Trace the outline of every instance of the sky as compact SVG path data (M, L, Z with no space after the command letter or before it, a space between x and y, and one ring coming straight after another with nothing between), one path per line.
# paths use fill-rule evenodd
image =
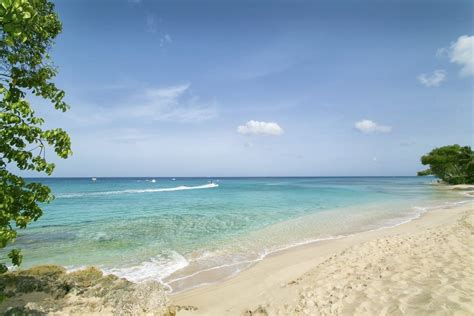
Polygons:
M50 52L59 72L55 81L65 92L71 110L62 114L38 99L34 102L37 113L46 119L48 127L62 127L71 134L74 155L67 160L55 159L52 150L48 157L57 164L54 176L357 176L414 175L422 168L419 157L435 147L451 144L473 145L473 89L474 69L473 2L469 1L184 1L149 1L145 0L87 1L56 0L56 9L63 23L63 32Z

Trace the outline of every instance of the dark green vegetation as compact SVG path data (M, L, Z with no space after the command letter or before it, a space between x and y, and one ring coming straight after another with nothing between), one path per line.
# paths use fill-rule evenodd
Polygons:
M0 0L0 173L0 249L4 248L17 237L17 228L23 229L42 215L40 204L50 202L53 198L50 188L39 183L28 183L23 178L8 171L7 167L16 167L21 170L28 170L50 174L54 171L54 164L46 162L45 153L48 148L54 150L59 157L66 158L71 154L70 139L63 129L43 129L44 120L36 115L28 99L37 101L44 100L58 110L67 111L68 105L63 101L64 92L56 87L52 80L57 72L50 60L48 53L56 36L61 32L62 26L52 4L46 0ZM3 255L0 264L0 272L6 272L5 260L9 260L15 265L20 265L22 258L19 249L13 249L8 254L8 259Z
M429 153L421 157L421 161L423 165L429 165L429 168L423 171L418 172L418 176L433 175L439 178L449 184L474 184L474 153L470 146L463 146L457 145L445 146L434 149Z

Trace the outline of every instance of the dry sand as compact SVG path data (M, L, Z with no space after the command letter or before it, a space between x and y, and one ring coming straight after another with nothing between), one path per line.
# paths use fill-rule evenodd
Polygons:
M460 206L430 211L414 221L392 228L362 233L331 241L316 243L283 251L272 255L231 279L215 284L172 295L171 299L175 305L190 305L198 307L196 311L180 311L179 315L379 315L433 315L474 315L474 204L471 202Z

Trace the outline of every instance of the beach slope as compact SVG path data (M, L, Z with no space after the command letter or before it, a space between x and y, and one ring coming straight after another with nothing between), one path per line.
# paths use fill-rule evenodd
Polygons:
M331 241L316 243L291 249L272 255L235 277L226 281L173 295L172 302L178 305L192 305L197 307L196 312L185 312L180 314L209 315L319 315L323 314L364 315L372 314L387 315L409 314L474 315L474 209L472 201L464 204L431 211L408 223L390 228L362 233Z

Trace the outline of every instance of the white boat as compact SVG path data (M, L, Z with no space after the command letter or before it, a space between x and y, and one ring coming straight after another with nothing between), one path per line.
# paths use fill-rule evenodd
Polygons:
M152 179L151 182L154 183L157 181L154 179Z
M172 181L175 181L177 179L173 178L172 177Z
M96 181L97 179L94 177L91 178L92 181Z

